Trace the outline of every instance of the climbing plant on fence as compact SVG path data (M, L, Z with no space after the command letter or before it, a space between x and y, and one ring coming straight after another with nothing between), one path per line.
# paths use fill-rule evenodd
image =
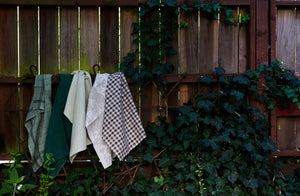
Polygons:
M263 113L273 109L277 103L284 105L294 103L299 105L299 80L294 75L293 71L287 69L278 62L274 62L270 66L262 65L255 71L248 70L244 75L228 76L223 68L217 68L214 77L200 77L198 82L201 88L188 103L176 110L176 118L168 122L164 116L158 116L159 123L149 122L146 130L147 134L147 139L126 157L126 161L122 162L115 160L113 166L104 170L96 157L90 157L93 167L86 167L81 170L71 170L64 181L56 181L49 194L78 195L182 195L190 194L215 195L296 195L300 193L299 179L287 176L280 172L277 166L270 161L271 151L276 150L268 135L270 125ZM190 7L183 4L179 9L175 6L176 1L169 1L161 3L157 1L141 5L140 17L143 22L134 24L134 33L139 36L135 41L144 47L126 56L120 66L121 70L143 89L150 80L158 80L160 91L167 82L160 75L172 72L172 65L166 61L166 56L176 54L170 43L174 37L174 31L178 27L177 20L171 20L182 10L201 9L215 16L220 13L224 13L228 21L235 22L231 14L231 10L223 7L218 4L204 4L196 3ZM263 112L254 106L259 102L264 106ZM239 17L239 21L248 21L247 17Z
M178 109L177 117L169 123L164 117L159 117L159 124L149 123L147 129L147 139L126 158L126 162L116 162L114 166L105 171L105 182L102 175L104 171L100 169L95 172L93 168L81 170L84 177L79 176L80 171L74 171L69 174L65 183L56 185L57 190L65 194L85 194L90 192L102 194L143 195L184 195L189 194L220 195L296 195L300 193L299 177L292 178L280 172L279 168L270 161L271 152L276 150L272 141L270 142L268 132L271 126L263 114L250 102L249 98L254 97L267 108L272 109L275 101L282 100L281 104L289 104L298 102L300 83L291 70L287 70L278 62L274 62L269 67L262 65L255 71L248 70L245 75L226 76L224 68L216 68L216 75L212 77L201 77L198 82L205 87L209 86L211 90L199 91L190 102ZM148 167L153 168L152 175L147 174ZM263 87L259 90L258 85ZM96 159L95 164L99 164Z

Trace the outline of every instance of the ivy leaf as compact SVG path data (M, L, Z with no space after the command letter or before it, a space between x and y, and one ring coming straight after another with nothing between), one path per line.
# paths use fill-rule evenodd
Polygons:
M254 189L258 187L258 180L256 178L252 177L248 180L247 179L243 181L243 182L246 187L250 187L250 188Z
M206 163L204 163L203 166L203 170L204 170L210 174L211 176L215 176L217 173L216 169L216 165L214 163L208 162Z
M149 146L151 148L155 148L159 147L157 143L156 138L148 138L146 141L146 142Z
M215 106L214 103L208 100L200 100L198 101L197 102L197 106L199 109L203 109L207 112L211 111L214 106Z
M203 146L210 147L215 150L218 151L220 151L220 148L219 147L213 140L205 138L205 139L202 140L202 143L205 145Z
M225 163L231 161L231 157L235 154L234 153L232 150L228 150L224 152L222 152L220 159L219 157L219 161L222 161L220 162Z
M142 160L144 160L150 163L152 163L153 157L152 153L148 152L146 152L146 154L141 156Z
M165 137L163 138L161 143L166 146L170 146L172 143L169 137Z
M239 75L238 75L233 78L233 82L235 82L239 84L246 85L250 84L250 80L247 78L243 76Z
M181 145L177 144L176 143L173 149L175 151L182 151L183 149L183 147Z
M189 140L185 140L184 139L183 144L184 149L187 149L189 146L191 141Z
M210 124L214 126L214 128L215 126L218 131L223 127L223 126L222 122L223 124L223 120L219 117L217 116L216 118L212 119L211 118Z
M226 170L225 169L224 174L227 178L232 184L235 183L238 178L239 175L237 171L234 171Z
M244 98L244 93L241 92L237 90L231 90L230 93L230 95L236 97L237 100L240 100Z
M254 152L256 148L250 143L246 144L245 143L244 148L249 152Z
M277 151L277 148L276 148L274 143L273 142L269 140L264 140L266 141L261 142L260 146L266 151Z
M167 131L172 137L174 134L174 127L171 125L169 125Z
M163 157L159 160L158 165L161 169L162 168L167 167L171 165L171 161L169 157L165 156L166 157Z
M212 78L207 76L201 76L200 78L200 82L208 84L211 84L212 82Z
M225 69L221 67L217 67L215 68L216 72L216 75L219 76L223 75L225 73Z
M164 177L162 176L155 176L154 178L154 182L159 184L161 187L164 183Z
M235 107L231 104L230 104L227 102L226 102L222 104L224 108L229 114L233 114L235 111Z
M189 183L185 186L185 190L186 190L192 193L192 194L196 194L194 193L198 192L198 189L197 189L195 184L191 183Z
M187 114L188 118L189 121L196 124L197 122L198 124L198 119L200 115L200 114L195 112L191 112Z
M156 42L155 39L150 38L148 39L147 40L147 46L156 46Z
M183 114L188 114L186 113L193 112L194 111L193 107L190 105L187 105L183 106L178 109L180 113L181 112Z
M219 82L221 83L228 84L226 85L231 84L224 78L226 77L222 76L219 78Z

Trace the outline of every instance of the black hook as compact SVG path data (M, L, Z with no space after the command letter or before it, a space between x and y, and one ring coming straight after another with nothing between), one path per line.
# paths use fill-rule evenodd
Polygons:
M95 79L97 72L96 74L96 69L97 67L99 72L100 70L100 65L98 64L94 64L93 67L93 75Z
M34 72L37 73L38 73L38 69L37 66L33 65L32 65L29 67L31 75L34 76L35 75ZM34 70L33 71L33 69L34 69Z

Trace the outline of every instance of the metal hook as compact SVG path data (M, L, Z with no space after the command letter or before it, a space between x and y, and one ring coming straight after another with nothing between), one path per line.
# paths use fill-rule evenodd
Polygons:
M93 74L95 78L97 73L96 74L96 69L97 67L99 72L100 70L100 65L98 64L94 64L93 67Z
M37 73L38 73L38 69L37 66L33 65L32 65L29 67L31 75L34 76L35 75L34 72ZM33 71L33 69L34 69L34 70Z

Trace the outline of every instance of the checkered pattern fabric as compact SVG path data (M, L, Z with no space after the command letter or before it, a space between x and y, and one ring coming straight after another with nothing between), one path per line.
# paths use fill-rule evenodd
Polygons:
M126 80L122 72L116 72L118 73L111 74L108 79L105 100L105 108L103 130L103 139L120 160L123 160L127 154L141 142L146 136L145 132L142 125L135 106Z

